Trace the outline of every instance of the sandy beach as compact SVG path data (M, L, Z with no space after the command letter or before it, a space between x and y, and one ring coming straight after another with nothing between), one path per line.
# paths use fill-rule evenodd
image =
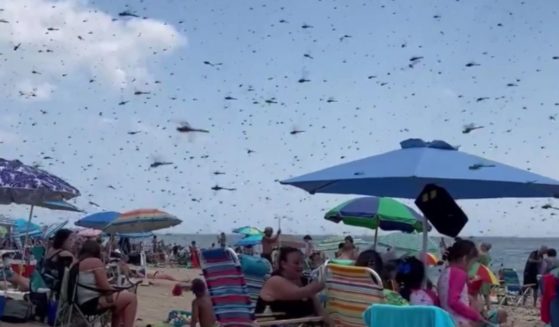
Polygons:
M154 280L151 285L138 287L139 307L136 326L140 327L144 327L148 325L157 326L161 326L170 311L175 309L186 310L190 310L193 295L189 292L185 292L180 296L172 296L171 291L176 282L161 280ZM509 320L516 327L534 327L545 326L539 320L539 310L528 307L511 307L506 306L502 307L509 313ZM201 272L199 269L171 268L163 268L158 270L171 275L179 279L192 279L200 276ZM1 327L16 327L45 326L37 323L18 324L0 323Z

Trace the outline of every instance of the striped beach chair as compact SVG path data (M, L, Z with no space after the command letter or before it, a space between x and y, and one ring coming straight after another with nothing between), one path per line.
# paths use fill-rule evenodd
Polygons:
M249 294L247 283L241 268L240 260L231 248L220 249L203 250L201 254L201 263L203 272L214 309L216 319L221 326L234 326L238 327L247 326L297 326L312 323L318 323L322 321L322 317L307 317L295 319L277 319L277 313L265 314L255 316L254 311L254 305Z
M362 327L366 326L363 318L363 314L367 308L376 303L384 303L383 285L381 279L375 271L366 267L347 266L328 263L325 268L324 275L326 286L325 290L326 306L326 311L329 316L331 322L334 326L353 327Z
M255 319L252 307L252 302L247 289L247 285L241 269L239 259L233 250L229 248L203 250L201 253L201 264L203 273L212 302L217 321L223 326L254 326Z

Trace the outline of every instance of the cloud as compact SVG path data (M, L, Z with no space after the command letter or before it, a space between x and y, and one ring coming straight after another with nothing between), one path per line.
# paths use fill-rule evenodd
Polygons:
M7 95L35 100L45 100L56 89L56 85L77 73L84 74L113 88L130 88L151 80L148 66L156 57L170 52L185 44L186 40L175 28L158 20L137 18L119 19L77 0L54 1L40 0L0 0L0 20L0 41L2 56L7 63L0 73L0 80ZM22 95L19 91L23 91L27 95Z

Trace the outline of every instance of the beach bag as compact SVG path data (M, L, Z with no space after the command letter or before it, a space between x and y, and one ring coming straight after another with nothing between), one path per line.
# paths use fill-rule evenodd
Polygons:
M168 315L167 321L166 322L170 325L174 327L190 326L191 316L191 312L179 310L172 310Z
M7 299L5 305L3 314L0 320L4 322L15 323L24 323L28 321L32 318L32 305L25 301L19 300Z

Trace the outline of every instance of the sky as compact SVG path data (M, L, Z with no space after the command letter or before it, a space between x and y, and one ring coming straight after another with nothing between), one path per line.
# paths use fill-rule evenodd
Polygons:
M559 44L554 41L559 33L558 17L559 3L551 0L537 2L510 0L483 1L409 0L379 1L334 1L178 0L156 1L0 0L0 91L4 100L0 109L0 156L40 167L63 178L81 191L81 196L70 201L89 213L105 210L125 211L138 208L159 208L180 217L184 222L170 231L185 233L217 233L245 225L281 227L287 233L370 233L366 231L323 221L325 211L352 196L310 195L301 190L281 185L277 181L398 148L399 142L407 138L440 139L459 146L461 150L558 179L559 152L556 148L559 106ZM510 200L459 201L470 220L463 233L472 235L529 236L558 236L556 209L541 209L546 203L559 207L555 200ZM82 215L37 208L33 221L44 223L78 219ZM14 218L27 216L29 207L12 205L0 208L0 213ZM176 129L185 122L210 133L181 133ZM482 127L464 135L463 128L468 124ZM172 163L152 168L154 162Z

